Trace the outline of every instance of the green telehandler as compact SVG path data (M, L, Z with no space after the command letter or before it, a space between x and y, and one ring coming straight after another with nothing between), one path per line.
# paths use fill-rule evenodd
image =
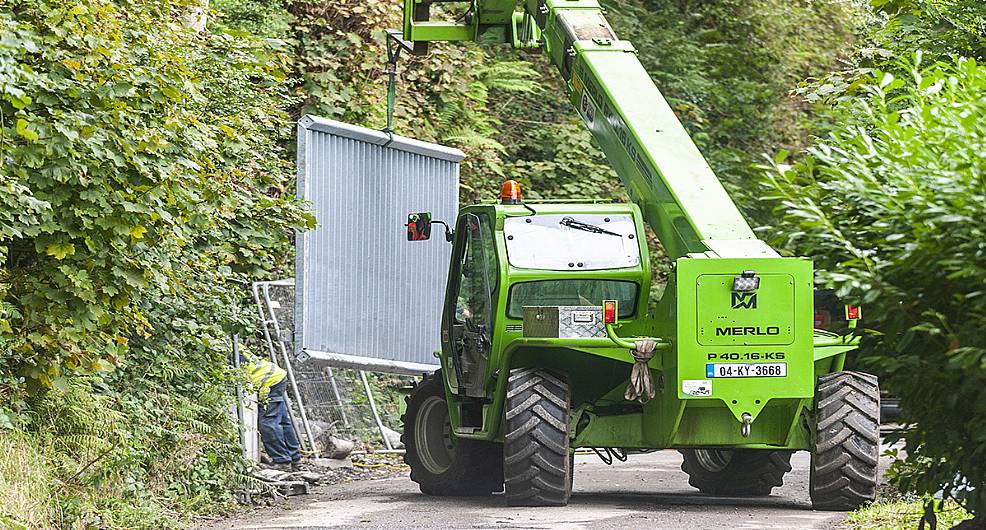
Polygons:
M451 226L425 212L408 215L408 240L428 240L433 225L441 222L453 249L442 319L440 370L424 379L407 398L403 437L412 479L430 495L486 495L503 491L511 506L566 505L570 499L574 448L587 447L621 458L628 453L671 448L680 450L690 485L709 495L762 496L781 484L795 450L811 451L810 496L815 509L848 510L874 499L878 480L879 396L877 377L843 369L847 352L857 349L859 309L848 305L832 330L817 329L812 261L781 257L755 235L639 61L631 43L618 39L595 0L473 0L405 0L403 33L392 37L414 54L424 54L432 41L469 41L545 50L564 80L570 100L625 185L632 202L577 201L525 203L516 182L505 182L499 201L463 207ZM653 230L674 266L663 295L650 311L648 300L652 278L645 223Z

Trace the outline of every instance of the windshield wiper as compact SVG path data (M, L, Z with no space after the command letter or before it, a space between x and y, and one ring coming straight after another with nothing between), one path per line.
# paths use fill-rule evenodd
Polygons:
M567 216L561 220L559 224L567 227L592 233L612 235L612 236L623 237L622 235L591 224L580 222L571 217Z

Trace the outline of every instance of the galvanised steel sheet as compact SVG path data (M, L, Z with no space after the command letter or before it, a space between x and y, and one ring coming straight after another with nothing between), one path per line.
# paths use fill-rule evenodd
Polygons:
M397 373L416 374L437 370L442 306L451 249L441 226L436 226L429 241L407 242L405 225L408 212L432 212L434 219L454 223L458 207L459 163L465 155L459 150L307 115L298 124L298 194L312 206L319 224L314 230L297 234L295 343L299 359L310 358L331 365Z

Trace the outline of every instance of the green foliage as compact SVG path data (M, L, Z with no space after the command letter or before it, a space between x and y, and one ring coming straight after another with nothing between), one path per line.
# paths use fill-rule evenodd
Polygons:
M44 461L32 463L31 472L43 471L51 475L43 496L44 502L55 506L39 524L62 528L79 524L103 528L177 528L185 514L217 507L232 502L229 486L239 475L238 449L234 427L224 420L229 399L216 384L193 399L162 385L147 386L152 376L139 376L137 383L77 377L71 379L66 388L54 390L35 400L27 416L32 432L31 448L44 456ZM178 388L202 376L192 376L175 382Z
M470 201L494 193L505 170L502 163L503 145L499 132L500 120L490 105L491 99L501 94L536 93L539 89L536 72L526 63L515 60L497 61L474 45L434 45L427 56L415 58L405 53L399 65L397 105L395 111L395 132L427 141L441 142L464 149L468 156L462 165L463 200ZM299 1L289 4L289 11L297 21L288 40L293 46L295 57L293 69L300 82L295 89L303 103L292 112L297 116L309 113L379 129L385 127L386 105L386 54L384 29L401 26L402 3L385 0L344 0L339 2Z
M986 183L983 179L982 156L986 146L986 67L969 57L924 67L918 62L897 64L897 70L910 73L903 79L878 71L860 80L857 97L840 102L831 110L830 123L839 123L793 167L773 165L763 180L779 221L772 229L781 246L816 259L819 283L839 288L840 294L865 304L868 322L881 333L870 338L864 363L886 374L884 386L900 398L908 428L905 437L908 461L896 464L891 477L905 489L931 494L942 489L976 514L986 511L986 341L982 332L986 323L986 246L982 221L986 216Z
M979 2L968 2L933 0L873 0L874 14L869 17L866 33L852 57L847 69L831 73L804 83L796 91L806 102L819 105L823 108L854 98L876 69L906 77L909 73L906 68L902 68L898 58L911 56L920 51L928 62L947 60L955 54L986 60L986 4ZM815 116L813 127L816 131L825 131L835 124L829 121L830 114L823 112Z
M982 58L986 55L986 41L982 40L986 32L986 6L981 2L957 0L873 0L874 7L880 12L889 16L887 23L875 31L872 37L874 46L890 51L910 53L919 49L932 53L944 55L955 53L966 56Z
M302 225L302 213L284 197L265 195L268 187L281 185L287 172L275 146L279 129L285 133L287 118L275 108L281 96L276 58L255 41L240 41L224 35L198 35L170 21L182 8L174 4L164 16L151 9L131 9L123 19L115 4L95 1L68 8L26 0L0 19L14 37L10 55L22 72L4 88L4 181L34 208L4 231L6 324L0 335L17 360L7 367L38 387L49 387L66 374L111 371L129 350L130 341L150 336L153 326L145 306L164 294L180 295L191 286L194 291L238 272L255 274L281 259L271 253L288 235L272 227ZM219 277L200 278L201 271L219 269Z
M872 504L850 513L847 518L845 527L851 530L912 530L919 527L920 520L927 517L926 504L922 499L911 495L898 496L895 498L878 500ZM934 513L939 528L953 528L958 524L970 517L968 513L955 503L951 501L946 501L938 504Z
M292 27L296 22L280 1L262 0L219 0L210 2L211 11L209 21L211 27L217 27L221 30L232 28L236 31L272 39L282 39L288 36Z
M288 55L283 43L222 31L196 32L183 25L189 6L180 1L83 0L67 4L42 0L10 0L0 15L0 256L0 428L28 431L51 470L59 528L76 524L113 528L157 528L174 525L181 515L228 503L239 464L235 431L226 415L235 377L226 370L230 332L244 330L249 321L241 309L245 281L284 273L290 263L291 233L314 222L288 193L294 174L286 146L294 129L285 108L294 102L287 87Z
M794 84L815 72L828 70L842 54L849 52L861 11L853 2L826 0L809 2L784 0L720 0L699 3L686 0L636 0L629 2L609 2L609 16L619 37L630 40L640 51L641 60L745 214L763 218L748 183L755 177L754 164L759 153L804 145L806 109L785 96Z

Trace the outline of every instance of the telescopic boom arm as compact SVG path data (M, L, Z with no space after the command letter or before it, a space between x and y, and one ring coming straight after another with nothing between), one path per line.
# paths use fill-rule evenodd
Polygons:
M713 257L773 257L777 255L769 246L759 241L640 62L633 45L616 37L597 0L526 0L522 11L515 11L514 0L477 0L454 3L468 5L466 15L453 22L431 21L431 4L450 3L437 0L405 0L404 38L414 44L414 53L423 53L429 41L473 40L482 43L509 43L521 49L543 46L565 81L569 97L635 201L672 259L697 254Z

